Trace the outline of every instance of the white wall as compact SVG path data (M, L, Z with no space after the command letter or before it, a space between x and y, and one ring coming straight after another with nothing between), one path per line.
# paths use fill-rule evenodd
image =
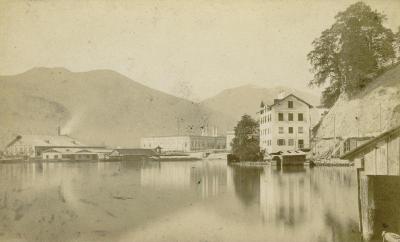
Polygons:
M310 110L308 106L294 97L290 96L278 104L272 106L271 113L271 122L263 123L260 122L260 148L265 149L267 153L290 150L298 150L298 140L302 139L304 143L304 148L309 148L310 146L309 142L310 132ZM277 143L278 139L285 139L285 145L279 147ZM271 134L262 134L263 130L267 129L269 128L271 129ZM283 113L284 121L278 121L279 113ZM289 147L288 143L289 138L294 140L294 145ZM303 121L298 121L298 116L299 112L303 114ZM293 108L288 108L288 101L293 101ZM293 121L288 120L289 113L293 113ZM303 127L303 133L298 133L298 127ZM293 133L289 135L289 127L293 127ZM260 116L260 120L264 116L269 114L268 110L267 112ZM283 134L278 133L281 126L283 129ZM270 146L267 145L267 140L272 140Z

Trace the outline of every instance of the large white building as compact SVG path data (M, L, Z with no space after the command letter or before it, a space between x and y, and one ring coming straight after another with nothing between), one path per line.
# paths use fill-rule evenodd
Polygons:
M187 135L185 136L167 136L151 137L147 137L141 138L141 148L152 149L161 148L162 151L192 152L196 151L215 150L226 150L226 136L203 136Z
M313 106L292 94L288 95L288 96L275 99L273 105L261 105L259 113L260 133L260 149L268 154L275 153L281 151L291 151L303 149L308 149L310 146L310 131L311 117L310 110Z

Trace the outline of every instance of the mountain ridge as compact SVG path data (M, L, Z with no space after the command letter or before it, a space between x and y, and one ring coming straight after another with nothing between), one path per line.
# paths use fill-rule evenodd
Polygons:
M289 88L261 88L251 84L224 90L214 97L197 102L182 98L148 87L121 74L112 70L105 69L93 70L82 72L74 72L62 67L35 67L19 74L0 76L0 136L0 148L16 134L23 133L57 134L57 127L61 126L64 134L68 134L89 144L96 144L131 147L139 145L139 138L146 136L170 135L183 134L200 134L200 127L209 126L218 127L218 133L222 134L233 129L241 115L247 113L254 116L263 97L273 100L281 90L300 92Z

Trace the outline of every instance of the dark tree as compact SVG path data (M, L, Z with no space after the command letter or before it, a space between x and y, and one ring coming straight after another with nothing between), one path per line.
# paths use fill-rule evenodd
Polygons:
M395 62L396 56L394 47L395 43L395 36L391 30L383 26L386 16L372 9L367 5L362 2L357 2L335 16L335 22L330 28L323 31L320 37L313 41L314 48L307 56L312 66L314 77L309 84L312 86L319 86L327 84L326 90L323 93L322 101L325 106L329 107L333 105L341 93L345 93L351 95L358 92L364 87L387 66Z
M235 136L232 142L232 148L233 154L237 156L242 161L255 161L260 159L259 134L259 126L258 122L253 119L248 115L244 114L234 129L235 132Z

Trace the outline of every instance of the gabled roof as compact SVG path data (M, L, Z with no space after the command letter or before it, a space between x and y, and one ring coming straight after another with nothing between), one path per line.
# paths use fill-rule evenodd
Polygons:
M107 153L111 153L112 150L106 149L90 149L82 148L51 148L44 151L42 152L45 153L53 153L72 154L78 153L82 154L90 154Z
M71 147L86 146L83 144L79 141L75 139L65 135L54 136L46 135L21 135L17 136L18 141L20 141L26 144L34 146L69 146Z
M126 148L124 149L113 149L115 150L112 152L116 151L121 155L139 155L152 156L156 156L157 154L153 149L149 149L135 148Z
M281 102L289 97L293 97L307 105L309 108L313 108L313 106L307 102L302 99L298 97L293 94L290 94L285 97L281 99L276 99L274 100L274 104L273 104L268 107L272 107L276 105L277 104L281 103Z
M86 153L90 153L89 151L85 149L75 148L53 148L43 151L43 153L58 153L67 154L82 153L82 152Z
M394 128L385 132L373 139L371 139L371 140L352 150L340 157L342 159L351 159L353 158L364 151L374 146L381 141L392 135L400 135L400 126L398 126Z

